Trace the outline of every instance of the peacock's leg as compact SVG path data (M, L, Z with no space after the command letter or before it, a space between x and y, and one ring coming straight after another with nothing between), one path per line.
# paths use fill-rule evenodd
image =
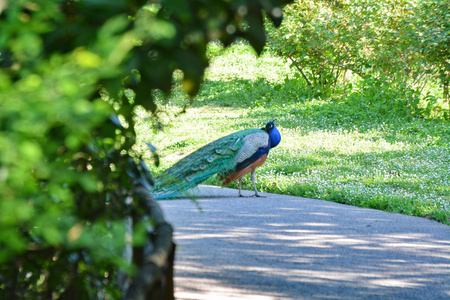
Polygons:
M243 197L243 195L241 193L241 188L242 178L243 177L239 178L239 197Z
M255 193L254 197L265 197L261 195L260 195L256 187L256 182L255 184L256 176L256 169L251 172L251 178L253 185Z

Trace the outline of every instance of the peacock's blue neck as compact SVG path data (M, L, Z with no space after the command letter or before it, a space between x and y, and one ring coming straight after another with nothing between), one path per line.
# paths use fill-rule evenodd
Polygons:
M281 139L281 135L277 128L274 125L273 127L269 132L269 148L273 148L275 147L280 143Z

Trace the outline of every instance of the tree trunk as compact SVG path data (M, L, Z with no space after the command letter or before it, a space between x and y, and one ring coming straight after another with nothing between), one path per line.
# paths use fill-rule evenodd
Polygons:
M443 97L445 101L449 104L449 110L450 108L450 103L449 86L449 81L447 78L443 80Z
M122 299L127 300L142 300L149 299L174 300L173 273L173 269L175 253L175 245L172 240L173 232L173 228L165 219L161 208L145 188L139 187L135 189L136 196L142 199L149 216L155 222L153 232L149 233L149 246L133 248L133 261L138 264L139 270L138 274L134 278L129 278L131 282L128 288L124 293Z

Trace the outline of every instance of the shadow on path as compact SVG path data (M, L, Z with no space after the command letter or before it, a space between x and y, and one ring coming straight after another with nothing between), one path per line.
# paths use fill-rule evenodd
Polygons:
M175 273L176 299L441 299L450 298L450 227L430 220L337 204L330 202L281 195L267 194L267 198L238 198L236 190L211 187L200 187L197 201L204 212L200 212L191 200L160 201L167 217L175 229L175 240L177 246Z

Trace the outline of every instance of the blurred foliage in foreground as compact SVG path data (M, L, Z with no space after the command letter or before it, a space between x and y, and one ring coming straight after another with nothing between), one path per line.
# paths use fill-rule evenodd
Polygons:
M0 218L0 299L78 299L117 298L121 295L116 285L116 276L119 268L131 274L135 269L121 258L126 243L138 246L144 242L147 229L152 225L137 198L133 198L133 188L128 174L138 174L137 180L144 185L150 184L145 164L138 163L140 154L133 151L136 136L134 127L135 107L139 105L157 114L157 110L150 91L158 89L168 93L171 89L173 70L180 69L183 73L183 87L190 96L197 92L207 64L206 44L216 38L227 46L237 37L247 38L259 53L265 44L263 10L278 26L281 20L283 0L197 1L170 0L153 3L141 0L78 0L18 0L10 1L0 0ZM131 215L140 222L135 223L132 237L125 234L124 218Z

